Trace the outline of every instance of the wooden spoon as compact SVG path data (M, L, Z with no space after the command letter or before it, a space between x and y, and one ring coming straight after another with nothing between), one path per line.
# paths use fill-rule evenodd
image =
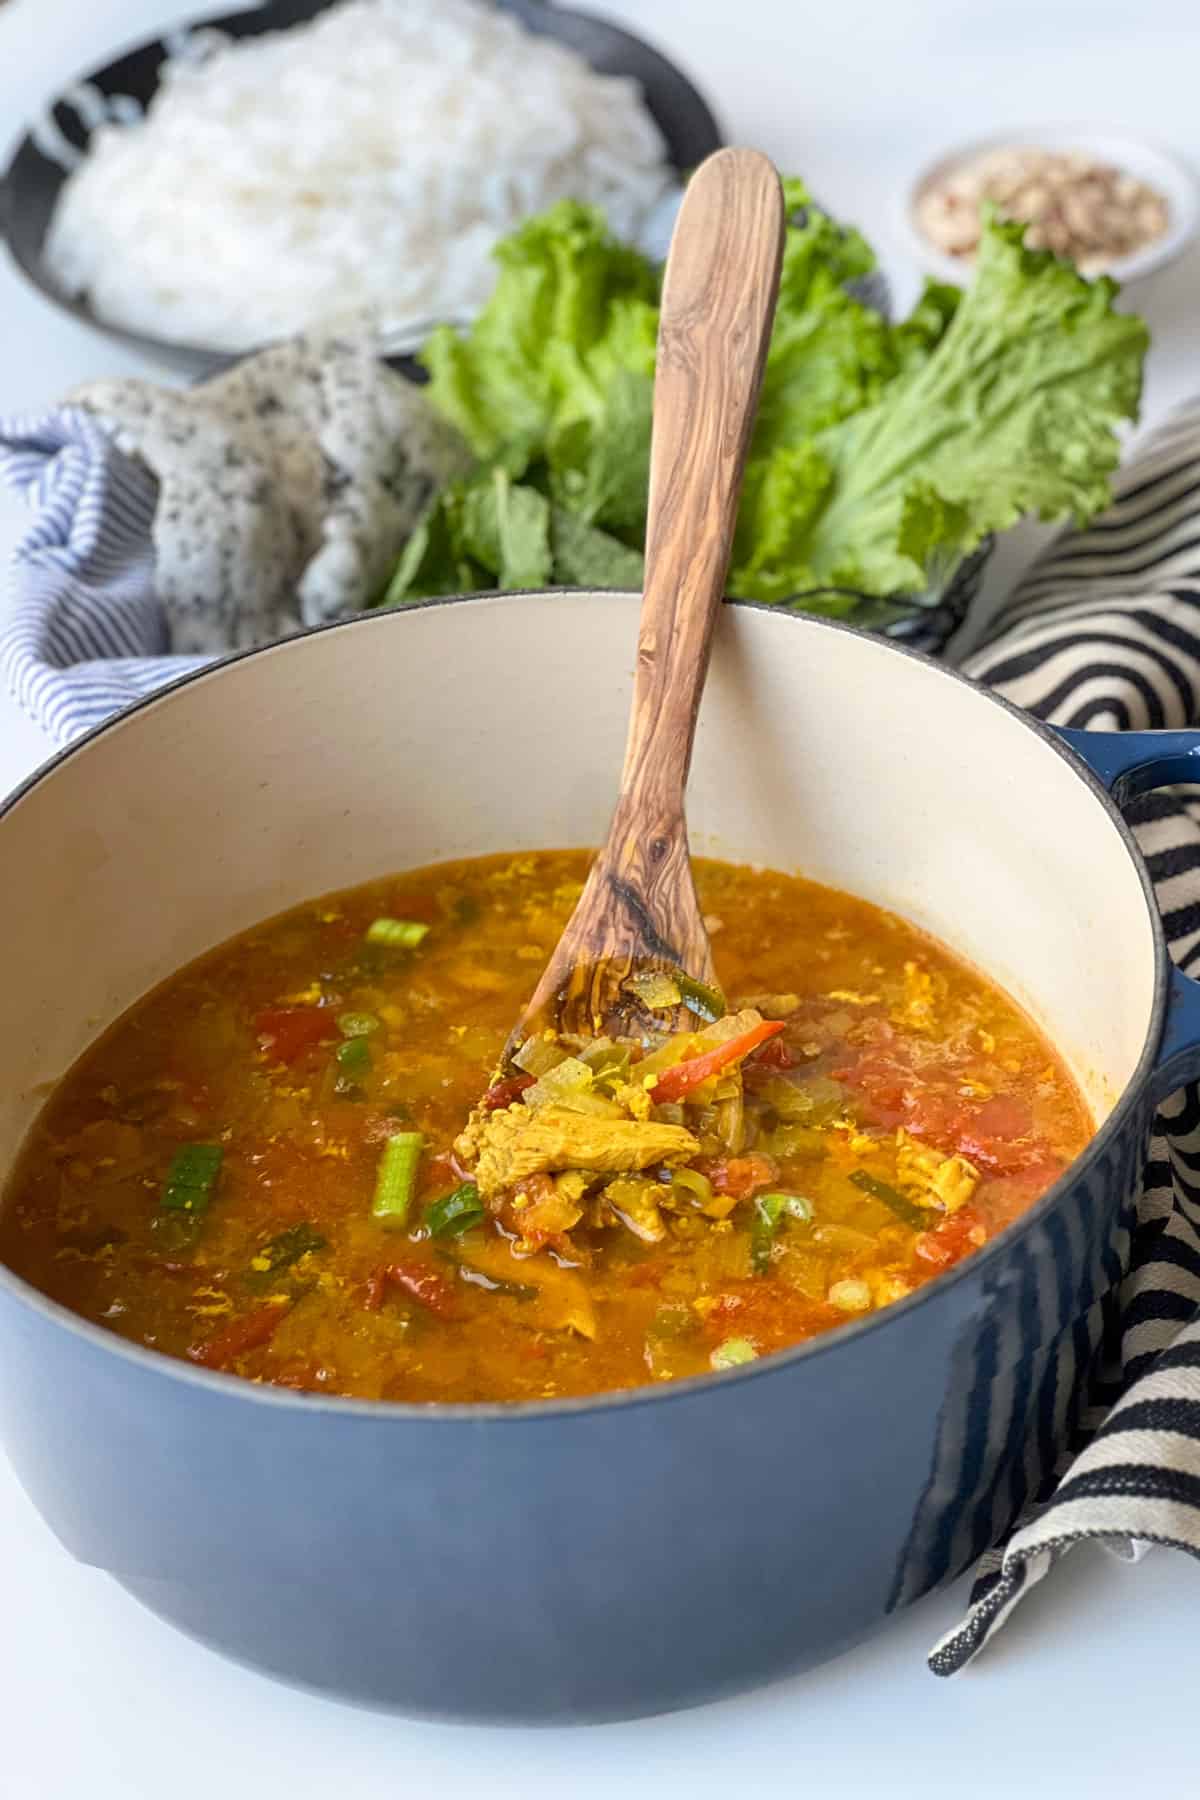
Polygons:
M711 156L690 180L676 223L664 279L657 353L644 584L631 717L619 797L606 841L595 859L580 899L508 1044L508 1058L536 1031L636 1033L647 1022L643 1004L625 984L635 972L672 969L711 987L714 978L710 944L693 883L684 810L684 793L713 632L727 573L742 477L777 297L785 224L781 185L772 163L753 150L725 149ZM697 1024L692 1012L679 1008L652 1014L660 1032Z

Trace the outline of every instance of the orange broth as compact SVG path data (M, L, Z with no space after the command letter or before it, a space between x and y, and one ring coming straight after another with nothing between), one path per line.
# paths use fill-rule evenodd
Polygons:
M1063 1062L1010 998L908 923L867 903L789 875L700 860L696 877L725 994L783 1019L782 1030L744 1063L745 1119L735 1155L706 1140L698 1163L711 1210L690 1209L678 1188L653 1242L595 1210L571 1236L530 1253L492 1212L433 1237L430 1208L465 1184L453 1148L579 892L589 859L584 852L550 852L446 862L296 908L200 958L125 1014L63 1079L31 1132L0 1209L0 1259L59 1303L135 1343L245 1377L310 1392L412 1402L533 1401L687 1377L794 1345L901 1298L979 1248L1036 1200L1086 1144L1093 1125ZM424 1138L409 1217L389 1227L371 1215L382 1147L399 1130ZM199 1144L220 1168L194 1210L171 1185L180 1150ZM365 941L380 916L428 925L421 942L400 948ZM373 1022L350 1053L346 1019Z

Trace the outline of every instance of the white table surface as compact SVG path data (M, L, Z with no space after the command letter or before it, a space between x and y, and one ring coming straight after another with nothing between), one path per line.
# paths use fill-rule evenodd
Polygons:
M1137 1787L1164 1795L1196 1792L1194 1702L1200 1571L1162 1551L1130 1571L1091 1549L1078 1551L1024 1607L977 1668L947 1685L925 1672L924 1651L962 1610L964 1583L923 1603L870 1644L811 1675L693 1713L586 1731L510 1731L411 1724L303 1696L225 1663L146 1614L102 1573L72 1563L34 1513L0 1454L0 1795L19 1800L251 1799L328 1800L328 1795L491 1796L742 1796L823 1792L992 1796L1077 1790L1103 1800ZM1200 16L1190 0L1033 0L839 0L823 6L784 0L588 0L666 48L707 91L731 139L758 144L869 233L903 303L916 285L894 222L895 193L906 171L942 144L1009 124L1077 117L1160 138L1200 164ZM182 12L168 0L0 0L0 139L12 138L41 95ZM162 372L51 311L0 255L0 412L37 409L90 375ZM1143 415L1150 422L1200 383L1200 249L1136 293L1155 330ZM50 746L0 693L0 792L32 770ZM1039 540L1032 528L1014 534L995 559L988 590L995 597ZM0 495L0 558L21 530L21 510Z

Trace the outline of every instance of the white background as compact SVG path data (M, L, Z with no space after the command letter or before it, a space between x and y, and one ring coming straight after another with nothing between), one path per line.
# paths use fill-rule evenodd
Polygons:
M924 1651L963 1608L964 1584L919 1606L870 1645L810 1675L731 1702L668 1718L582 1731L505 1731L412 1724L302 1696L223 1662L148 1616L103 1574L72 1564L32 1511L0 1455L0 1795L5 1800L254 1800L392 1796L718 1797L825 1792L992 1796L1078 1790L1103 1800L1134 1787L1155 1794L1196 1793L1195 1707L1200 1571L1163 1551L1131 1571L1090 1550L1078 1551L1025 1606L975 1670L946 1685L924 1671ZM903 302L915 285L895 224L896 193L915 164L948 143L1005 126L1075 119L1159 138L1200 165L1200 13L1192 0L716 0L588 0L668 50L708 94L730 139L758 144L871 236ZM58 85L182 14L172 0L0 0L0 140L14 139L24 118ZM0 255L0 413L39 409L80 379L119 372L161 373L52 312ZM1143 416L1150 422L1200 383L1200 249L1134 295L1155 331ZM0 790L32 768L48 748L0 695ZM1038 541L1029 528L1001 547L988 584L994 597ZM23 515L0 496L0 556L15 541Z

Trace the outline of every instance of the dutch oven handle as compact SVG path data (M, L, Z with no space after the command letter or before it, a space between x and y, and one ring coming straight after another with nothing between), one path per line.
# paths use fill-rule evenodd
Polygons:
M1055 727L1056 734L1084 762L1120 807L1141 794L1177 783L1200 783L1200 730L1104 732ZM1200 1075L1200 983L1172 965L1167 1012L1152 1081L1154 1095L1160 1100Z

